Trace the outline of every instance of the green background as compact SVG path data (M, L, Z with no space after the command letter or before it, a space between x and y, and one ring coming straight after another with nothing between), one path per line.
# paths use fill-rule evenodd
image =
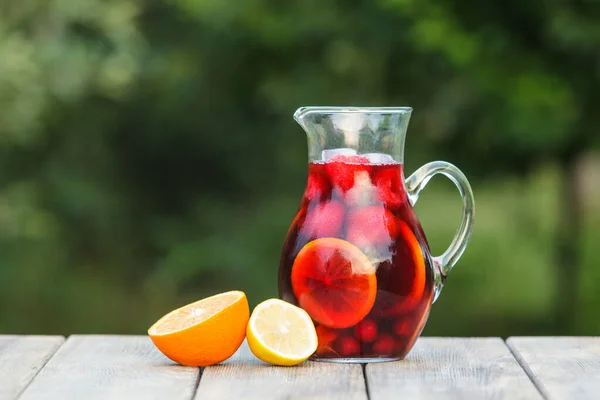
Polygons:
M168 310L204 296L231 289L245 290L252 305L277 294L277 267L284 236L297 208L306 180L306 137L291 117L297 106L312 105L410 106L414 108L406 144L406 171L410 173L427 161L442 159L461 167L472 183L477 205L476 225L470 246L451 274L423 333L429 335L600 334L599 256L596 246L600 238L600 56L600 3L592 1L514 0L243 0L154 0L5 0L0 3L0 333L141 333ZM450 182L436 177L424 191L416 209L435 255L445 250L459 222L460 197Z

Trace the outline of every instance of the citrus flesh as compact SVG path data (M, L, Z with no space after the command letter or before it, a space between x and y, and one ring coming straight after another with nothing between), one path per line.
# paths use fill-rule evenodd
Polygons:
M249 348L256 357L267 363L284 366L292 366L304 361L310 357L317 349L318 341L315 328L308 314L300 308L279 299L269 299L256 306L250 318L247 328L246 334Z
M334 328L346 328L354 325L364 318L372 308L375 301L377 290L376 270L365 254L356 246L344 240L335 238L322 238L311 241L302 248L295 259L292 268L291 280L294 294L300 306L307 311L311 318L322 325Z
M242 291L230 291L206 298L179 308L165 315L149 328L148 334L158 349L170 359L180 364L188 366L205 366L217 364L232 356L244 341L246 327L249 319L249 308L246 296Z

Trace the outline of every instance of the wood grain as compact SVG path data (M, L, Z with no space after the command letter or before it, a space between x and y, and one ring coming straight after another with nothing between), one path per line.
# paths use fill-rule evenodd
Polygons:
M395 398L404 400L415 399L508 399L512 400L523 399L542 399L541 395L513 357L509 349L500 338L420 338L415 346L404 361L386 363L370 364L366 366L366 376L370 399L374 400Z
M141 336L84 335L70 337L23 393L22 400L45 399L109 399L113 400L124 399L192 399L199 375L199 369L175 365L158 351L147 336Z
M569 400L574 399L579 400L594 399L600 399L600 337L511 337L506 341L517 359L546 398L554 400L565 399Z
M0 336L0 400L15 400L47 362L64 341L64 338L60 336Z
M280 367L268 365L256 359L245 343L231 359L220 365L205 368L197 391L196 400L245 399L243 400L260 399L327 399L366 400L367 396L361 364L342 364L315 362L306 362L296 367Z

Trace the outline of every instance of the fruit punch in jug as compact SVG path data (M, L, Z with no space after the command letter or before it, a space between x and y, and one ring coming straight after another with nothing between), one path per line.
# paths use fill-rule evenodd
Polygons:
M327 161L310 162L307 184L300 207L286 237L282 254L279 277L280 298L306 309L315 323L319 341L316 358L359 359L403 358L411 348L425 324L433 298L433 284L432 261L424 233L410 204L404 184L403 165L390 159L377 162L364 155L336 155Z

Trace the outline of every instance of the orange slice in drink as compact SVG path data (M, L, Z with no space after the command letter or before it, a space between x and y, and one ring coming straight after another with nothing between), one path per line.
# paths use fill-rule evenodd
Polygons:
M374 267L365 254L356 246L346 241L335 238L320 238L310 242L301 249L293 263L291 280L294 293L300 306L307 311L313 320L323 325L334 328L346 328L354 325L364 318L374 305L377 289L376 272Z
M380 286L373 310L374 314L380 316L391 316L401 314L413 310L423 299L426 286L426 267L424 255L418 240L408 225L402 221L398 221L398 229L399 233L396 243L396 250L392 260L379 265L377 272L378 279L386 284Z
M240 291L230 291L200 300L177 309L167 314L155 323L148 331L149 336L158 349L170 359L180 364L190 366L206 366L220 363L233 355L243 342L249 317L249 305L245 294Z

